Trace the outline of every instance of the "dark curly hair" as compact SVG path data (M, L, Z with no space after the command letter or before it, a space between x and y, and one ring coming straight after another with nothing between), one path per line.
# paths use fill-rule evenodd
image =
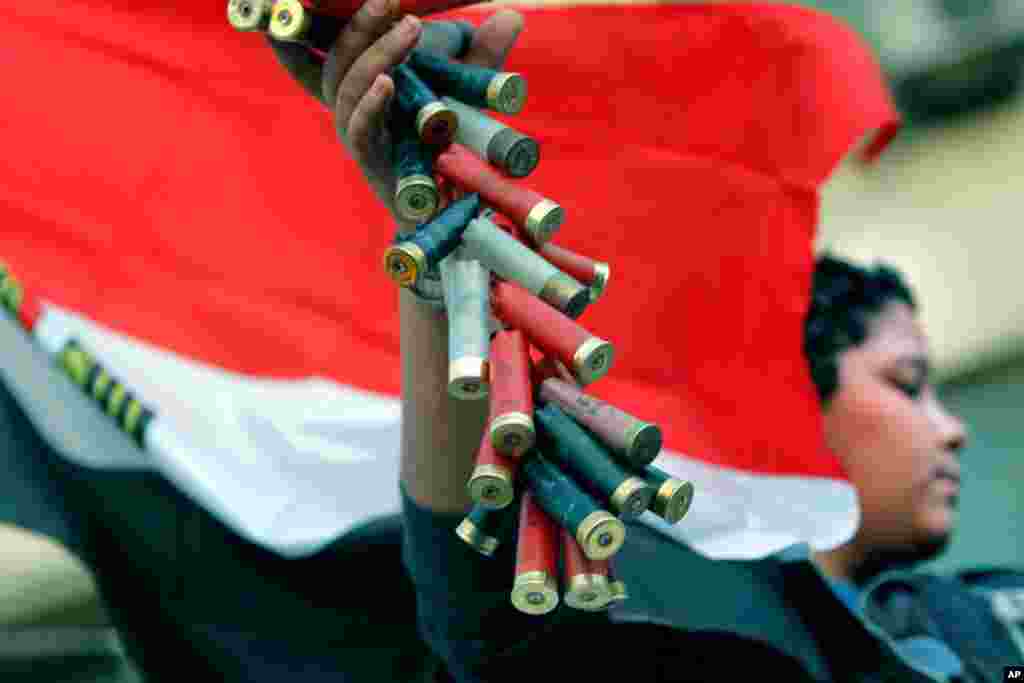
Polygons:
M826 254L816 261L813 279L811 304L805 322L804 351L820 401L825 405L838 386L838 357L845 349L859 345L867 338L871 321L893 300L903 302L916 309L916 302L909 287L899 272L883 263L869 268L857 266Z

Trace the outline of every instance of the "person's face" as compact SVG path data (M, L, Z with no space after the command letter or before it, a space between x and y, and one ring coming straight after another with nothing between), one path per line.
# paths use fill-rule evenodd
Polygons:
M838 387L824 409L824 421L827 444L841 460L859 494L862 518L855 542L866 550L932 554L945 546L954 525L959 486L958 452L966 439L964 425L941 405L930 383L927 340L910 306L893 300L871 322L866 341L840 354Z

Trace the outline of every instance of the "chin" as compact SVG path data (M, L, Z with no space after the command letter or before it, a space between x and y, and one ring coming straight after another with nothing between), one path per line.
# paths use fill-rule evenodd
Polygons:
M937 555L948 546L952 536L956 520L956 508L951 502L930 509L923 515L919 522L917 531L914 535L914 546L920 547L922 552L932 551L933 555Z
M948 546L952 538L952 531L950 527L947 527L940 531L936 531L923 535L921 539L914 543L913 549L913 553L919 557L918 562L928 561L933 559L940 555Z

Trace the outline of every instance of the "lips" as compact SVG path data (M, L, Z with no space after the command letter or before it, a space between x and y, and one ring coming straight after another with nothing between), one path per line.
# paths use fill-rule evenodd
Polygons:
M941 468L934 474L934 480L940 489L943 489L942 495L948 498L949 504L956 505L959 497L960 485L960 475L958 470L947 468Z

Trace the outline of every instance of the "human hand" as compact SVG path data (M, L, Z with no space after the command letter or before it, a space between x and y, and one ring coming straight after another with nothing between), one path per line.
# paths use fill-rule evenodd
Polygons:
M368 0L343 27L324 60L306 46L270 40L280 62L305 89L327 105L334 117L337 134L379 198L397 219L394 202L396 179L392 165L391 143L388 128L389 105L394 93L394 83L388 72L404 61L419 39L422 29L421 19L411 15L398 19L396 0ZM476 30L463 62L491 68L500 68L523 26L523 15L511 10L501 10L489 18Z

